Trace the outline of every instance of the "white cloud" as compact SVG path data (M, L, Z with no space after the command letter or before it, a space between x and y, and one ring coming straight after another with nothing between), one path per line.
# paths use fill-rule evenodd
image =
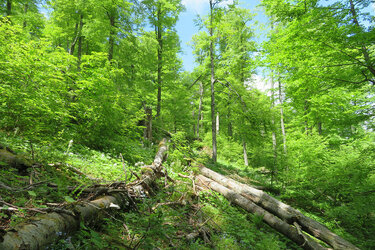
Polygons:
M204 11L206 6L208 6L208 0L182 0L182 4L186 7L188 11L192 11L196 13L197 14L202 15Z
M227 6L229 4L233 4L233 0L225 0L218 5L222 7L223 6Z
M196 13L197 14L201 15L205 14L206 10L208 10L209 4L209 0L182 0L182 4L186 7L188 11L192 11ZM219 5L220 7L225 6L233 3L233 0L224 0Z

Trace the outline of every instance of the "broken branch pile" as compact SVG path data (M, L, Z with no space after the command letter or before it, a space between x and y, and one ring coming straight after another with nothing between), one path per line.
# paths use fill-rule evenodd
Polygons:
M276 199L264 192L255 188L248 186L226 177L202 166L200 169L202 174L197 176L197 184L205 188L209 187L213 190L222 194L230 201L238 205L248 211L263 217L263 220L269 225L291 239L305 249L327 249L312 239L309 235L313 236L327 244L334 249L358 249L354 245L330 231L328 228L316 221L304 215L299 211L284 203Z
M162 170L162 163L167 150L166 141L164 138L159 145L159 149L151 166L145 166L148 170L136 181L128 185L123 185L123 192L117 192L121 185L117 185L116 193L113 192L107 195L92 201L82 202L78 202L70 208L66 208L60 212L53 212L35 217L24 223L18 225L14 228L0 235L0 249L41 249L56 241L59 238L64 237L79 229L81 219L85 222L95 220L98 216L100 212L107 210L124 208L128 207L130 203L133 203L129 193L138 194L152 193L152 184L158 178L163 175Z

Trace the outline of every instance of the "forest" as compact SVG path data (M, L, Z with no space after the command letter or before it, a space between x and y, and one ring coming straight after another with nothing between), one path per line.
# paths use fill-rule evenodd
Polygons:
M186 0L0 0L0 249L375 249L375 3L369 0L259 0L257 7L268 20L266 25L260 25L256 18L256 12L237 0L204 0L208 10L205 15L197 15L192 25L199 30L189 41L195 61L193 70L184 69L183 47L176 24L186 10Z

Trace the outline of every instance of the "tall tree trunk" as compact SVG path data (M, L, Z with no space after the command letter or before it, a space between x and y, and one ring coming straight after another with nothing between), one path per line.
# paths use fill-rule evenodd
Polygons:
M12 0L7 0L6 5L6 16L10 16L12 13Z
M272 121L271 119L272 127L272 138L273 156L273 166L271 180L271 184L272 186L273 182L276 177L277 173L277 144L276 135L275 128L276 130L275 123L275 118L272 112ZM272 75L271 80L271 109L273 110L275 106L274 89L274 75L273 77L274 72L271 72Z
M219 112L217 112L216 117L216 133L219 134L220 128L220 124L219 126L220 122Z
M29 7L28 3L25 3L24 8L24 17L25 15L24 19L25 18L23 22L23 28L26 28L27 27L27 23L26 19L28 11L28 7Z
M216 133L216 129L215 108L215 94L214 90L215 78L214 55L213 33L213 0L210 0L210 26L209 30L210 36L210 52L211 72L211 112L212 132L212 148L213 152L212 157L213 162L216 163L217 161L217 150Z
M76 22L75 29L74 33L75 35L72 42L69 50L69 54L72 55L74 54L75 46L78 40L79 34L79 22L80 21Z
M158 5L157 16L157 25L156 29L158 45L157 55L158 59L157 80L158 91L157 96L157 104L156 117L160 117L161 107L162 86L162 71L163 65L162 61L163 53L163 39L162 35L161 18L161 4Z
M114 15L112 15L108 14L110 23L110 28L109 41L108 58L109 61L112 61L113 57L114 46L115 32L115 19Z
M82 42L83 38L82 34L83 24L83 14L81 14L80 16L79 33L78 44L77 59L78 57L77 66L77 70L80 71L81 58L82 54Z
M289 168L289 167L286 160L285 160L287 156L286 134L285 129L284 118L283 103L282 92L282 88L280 78L280 76L279 75L278 82L279 99L280 107L280 123L282 136L283 144L283 155L282 160L283 158L282 165L282 169L285 169L285 172L288 176ZM288 177L284 179L284 186L285 184L285 183L289 183Z
M142 104L144 105L145 117L144 124L145 122L144 135L144 139L150 141L152 140L152 108L147 106L146 104Z
M287 154L286 135L285 129L283 109L282 89L280 78L278 81L279 94L280 110L280 122L282 134L283 142L283 152L286 157Z
M322 135L322 122L319 121L317 124L318 130L319 135Z
M200 125L200 121L202 117L202 113L203 97L203 90L204 92L203 85L203 84L200 80L199 83L199 93L200 97L198 111L197 126L196 130L197 136L198 139L199 137Z
M246 166L250 165L248 163L248 158L246 146L246 143L243 139L243 149L244 161L244 165Z
M307 118L308 112L308 103L307 99L305 99L304 104L304 113L305 131L306 135L309 135L308 116Z
M374 65L371 61L371 59L367 48L364 43L363 45L362 43L361 48L362 54L364 57L366 64L366 66L373 76L375 76L375 69ZM361 26L359 23L356 12L355 7L353 0L349 0L350 4L350 11L353 17L353 21L355 25L359 28L361 28Z
M230 94L228 91L228 100L227 105L228 111L227 115L228 125L228 136L231 137L233 136L233 128L231 118L231 114L230 99Z

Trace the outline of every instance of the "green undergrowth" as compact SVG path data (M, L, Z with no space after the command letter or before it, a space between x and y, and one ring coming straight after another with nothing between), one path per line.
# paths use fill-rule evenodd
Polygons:
M209 147L204 142L198 140L194 141L188 139L185 133L177 132L172 138L169 144L168 159L163 164L173 181L162 178L158 181L154 196L138 199L136 208L101 214L101 219L91 225L82 223L81 230L73 235L58 242L48 249L224 249L299 249L295 244L262 222L262 218L248 213L242 209L231 204L222 195L209 191L197 192L197 187L193 188L192 180L188 178L199 172L199 166L204 166L243 183L271 188L272 195L301 210L310 217L326 225L336 233L353 242L359 243L337 217L342 216L353 217L345 207L334 206L323 199L314 199L314 193L306 190L285 189L279 181L270 185L270 173L262 170L262 166L244 166L239 160L231 162L233 157L238 157L237 153L230 152L230 147L222 149L218 163L214 164L210 159ZM115 181L124 181L126 176L128 182L136 179L134 173L141 174L139 160L150 165L156 152L156 147L144 147L132 141L121 147L129 150L122 152L102 152L88 148L68 140L62 140L58 142L31 142L21 137L0 132L0 144L7 146L23 157L39 163L28 169L27 175L22 175L10 167L0 168L0 183L12 189L1 188L0 195L3 207L14 207L16 211L1 210L0 215L0 229L8 229L29 217L39 213L35 209L41 210L52 204L67 204L87 198L81 190L96 182L107 183ZM129 154L131 146L134 150L134 155ZM75 187L74 191L69 191L66 187ZM74 169L78 170L85 175L78 174ZM365 244L371 245L371 240ZM239 150L238 144L234 149Z
M200 192L198 196L194 194L191 182L184 178L176 178L174 184L170 183L165 188L163 179L158 182L159 191L153 196L138 202L137 208L126 212L118 212L107 217L104 222L94 225L86 226L77 234L61 241L51 249L102 249L260 249L300 249L296 245L262 222L262 218L248 213L241 209L231 204L222 196L210 191Z
M145 148L132 142L128 143L134 148L134 155L130 158L126 153L116 155L112 152L100 152L78 144L68 140L31 142L23 137L0 131L0 145L7 147L13 151L16 155L33 163L32 167L28 168L26 172L20 173L17 169L7 165L5 162L1 163L0 172L0 183L2 186L0 189L0 207L4 207L0 212L0 230L6 230L29 217L35 215L49 206L64 205L81 200L86 198L82 190L96 183L110 183L116 181L124 181L126 176L128 182L132 181L136 179L134 173L140 172L140 167L133 164L135 160L141 160L147 163L152 162L152 158L155 153L155 148Z

